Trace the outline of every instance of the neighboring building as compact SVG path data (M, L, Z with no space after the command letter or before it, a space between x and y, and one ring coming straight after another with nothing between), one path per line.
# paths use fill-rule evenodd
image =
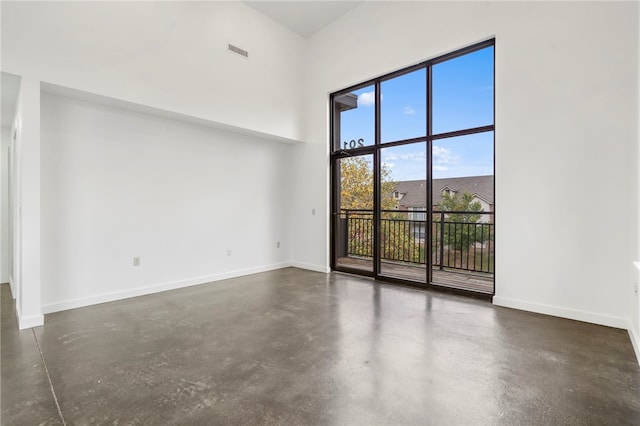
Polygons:
M461 195L465 193L472 194L474 203L476 201L480 203L484 212L494 212L494 178L491 174L487 176L478 176L451 178L433 179L432 183L433 193L433 211L439 211L439 207L445 194L452 195ZM420 212L425 212L427 204L426 199L427 194L426 187L427 183L426 180L414 180L397 182L392 195L396 201L398 210L406 210ZM425 220L425 213L409 213L409 219L416 220ZM487 222L492 221L489 217L480 219L481 222Z

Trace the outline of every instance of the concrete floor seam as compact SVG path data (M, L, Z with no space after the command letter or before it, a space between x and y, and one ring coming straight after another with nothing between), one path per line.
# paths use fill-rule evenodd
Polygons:
M49 373L47 365L36 334L33 328L32 331L43 365L50 387L53 398L60 418L62 422L63 426L66 426L66 423L62 413L60 405Z

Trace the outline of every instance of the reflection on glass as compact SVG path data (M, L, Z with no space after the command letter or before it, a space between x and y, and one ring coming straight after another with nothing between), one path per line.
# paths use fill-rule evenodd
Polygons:
M492 46L434 65L432 78L433 98L432 102L433 112L433 121L432 132L435 134L494 124L493 111L494 95L493 80L493 58L494 50Z
M351 149L375 144L375 101L376 99L374 86L369 86L364 88L345 94L334 97L334 111L335 127L337 134L334 135L334 149Z
M426 178L426 143L423 142L381 149L381 193L380 250L381 257L380 271L382 275L426 283L426 243L428 236L426 232L427 183Z
M339 181L340 185L339 192L339 217L336 229L335 242L336 264L343 267L368 271L373 271L373 242L374 238L373 203L373 155L367 155L344 158L339 160Z
M422 69L381 82L381 139L382 143L426 136L426 68Z

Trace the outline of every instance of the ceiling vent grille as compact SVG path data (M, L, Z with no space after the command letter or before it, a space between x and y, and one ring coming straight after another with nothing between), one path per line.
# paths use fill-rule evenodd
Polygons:
M247 51L240 48L231 44L228 44L228 50L245 58L248 58L248 53Z

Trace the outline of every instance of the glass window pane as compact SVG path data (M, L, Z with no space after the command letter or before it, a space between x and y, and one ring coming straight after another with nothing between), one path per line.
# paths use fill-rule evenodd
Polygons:
M419 70L381 82L381 139L382 143L402 140L426 136L426 68Z
M433 94L433 120L432 133L436 134L494 124L493 110L494 100L493 75L493 58L494 50L492 46L434 65L433 70L432 82Z
M493 292L493 284L490 275L484 275L485 279L480 279L474 283L468 282L451 282L451 272L469 271L474 274L494 274L494 216L493 132L482 133L433 141L433 172L432 189L433 221L432 236L434 273L432 282L437 285L453 286L459 288L486 293Z
M433 173L433 178L441 178L470 176L493 175L494 171L493 167L494 159L493 140L494 136L493 132L484 132L464 136L442 139L433 141L432 149L433 161L432 167Z
M370 86L345 94L334 97L334 118L335 122L334 149L351 149L375 144L375 86Z

